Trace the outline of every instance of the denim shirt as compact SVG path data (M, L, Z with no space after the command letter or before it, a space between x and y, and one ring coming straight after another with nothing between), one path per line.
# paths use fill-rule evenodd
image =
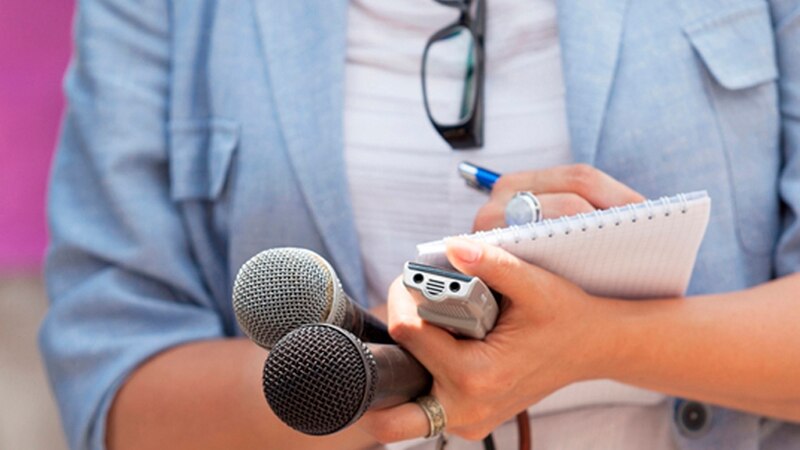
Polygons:
M68 104L49 190L50 245L47 261L47 284L52 306L41 329L40 344L72 449L104 449L105 419L115 393L135 368L158 352L190 341L240 335L231 310L231 284L240 265L259 250L279 246L300 246L318 251L334 265L349 294L365 303L363 271L344 172L342 124L347 1L199 0L190 2L157 0L83 0L78 4L75 54L65 82ZM763 0L559 0L558 13L572 151L578 161L595 165L650 198L706 188L713 200L712 218L691 281L689 294L739 290L800 269L800 0ZM800 427L715 407L711 425L701 437L675 433L675 441L684 449L740 449L800 447Z

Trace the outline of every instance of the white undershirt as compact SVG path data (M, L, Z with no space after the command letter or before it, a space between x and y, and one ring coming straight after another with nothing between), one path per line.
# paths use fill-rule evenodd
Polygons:
M572 162L566 118L565 95L557 27L555 0L489 0L487 6L484 146L479 150L453 151L430 124L424 109L421 87L421 59L426 42L432 34L457 19L458 11L429 0L351 0L348 17L344 125L346 169L371 305L384 304L389 285L402 271L403 264L416 256L416 244L470 231L477 211L488 199L487 195L467 187L455 170L459 161L466 160L502 173L551 167ZM569 385L531 408L533 415L562 414L567 423L570 410L589 405L637 405L648 409L664 402L664 396L605 381L593 381ZM608 429L626 429L659 425L649 422L661 420L659 414L608 415ZM607 443L621 450L634 447L622 447L601 435L586 436L601 448ZM672 448L669 441L653 442L652 450ZM647 422L634 425L631 416ZM453 103L461 98L453 91ZM459 443L450 447L463 448Z
M346 166L371 304L383 304L389 284L402 272L403 263L416 257L416 244L454 234L470 232L477 209L488 199L486 195L468 188L455 170L459 161L466 160L502 172L543 168L571 162L567 127L555 5L553 0L493 0L487 3L485 107L485 144L481 150L453 151L430 124L424 109L421 87L420 67L424 46L431 35L457 18L457 10L429 0L353 0L350 4L348 29L344 125ZM458 104L460 97L453 91L453 102Z

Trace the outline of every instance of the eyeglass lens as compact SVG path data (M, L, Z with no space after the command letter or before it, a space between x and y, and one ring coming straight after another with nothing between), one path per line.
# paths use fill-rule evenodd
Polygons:
M455 26L430 45L425 62L425 76L424 80L430 114L433 120L440 125L447 126L457 125L468 119L473 113L472 109L475 105L474 98L477 93L476 70L477 53L473 36L469 29L463 26Z

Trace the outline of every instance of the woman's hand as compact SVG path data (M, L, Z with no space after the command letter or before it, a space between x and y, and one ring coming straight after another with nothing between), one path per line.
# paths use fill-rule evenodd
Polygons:
M601 300L590 296L574 285L559 277L522 261L501 249L462 239L448 241L448 259L460 272L477 276L503 295L502 312L495 327L484 340L457 339L446 331L422 321L417 314L414 300L399 280L394 283L389 294L389 328L393 337L424 364L434 377L432 393L442 404L447 414L447 432L469 439L481 439L498 425L559 388L576 381L600 376L604 352L610 345L597 321ZM427 420L417 405L407 404L398 407L369 413L362 423L378 440L385 442L422 436L428 432Z
M505 174L499 178L492 189L490 200L478 211L473 227L477 231L506 226L505 221L505 206L516 192L529 191L535 194L540 201L544 218L553 218L617 206L644 201L645 198L627 186L601 171L585 164L575 164L534 171L528 171Z

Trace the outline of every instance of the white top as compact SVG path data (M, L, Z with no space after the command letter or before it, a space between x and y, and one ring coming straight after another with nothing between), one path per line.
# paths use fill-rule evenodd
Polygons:
M455 151L438 135L425 114L421 86L421 59L425 45L430 36L457 18L457 10L429 0L352 0L349 13L344 125L346 166L371 303L383 304L389 284L401 273L404 262L414 258L417 244L446 236L470 231L477 211L487 200L486 194L468 188L456 172L457 164L464 159L502 173L527 169L544 168L571 162L568 137L555 5L552 0L533 0L523 3L513 0L494 0L487 3L485 110L485 146L479 150ZM453 102L457 104L461 97L453 91Z
M402 273L403 263L416 257L416 244L471 231L476 212L488 200L486 194L467 187L456 171L458 162L466 160L502 173L545 168L572 162L566 118L563 77L554 0L487 0L484 147L479 150L453 151L434 129L425 112L421 88L421 59L428 37L457 19L458 11L429 0L351 0L348 16L344 125L346 169L371 305L384 304L389 284ZM618 404L651 405L662 403L664 396L609 382L582 382L562 390L534 406L530 412L541 416L586 405ZM405 448L414 443L408 442L393 448ZM453 91L453 102L461 100Z

